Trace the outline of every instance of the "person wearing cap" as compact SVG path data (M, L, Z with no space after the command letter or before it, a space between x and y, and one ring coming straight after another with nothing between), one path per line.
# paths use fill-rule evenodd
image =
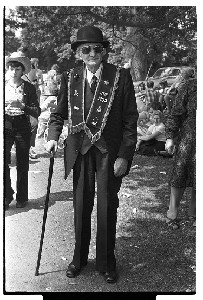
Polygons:
M102 60L110 43L103 38L102 30L94 26L86 26L79 29L77 33L77 40L71 44L71 48L82 61L83 65L62 74L60 90L58 95L56 111L51 114L46 149L49 153L57 151L57 142L62 131L64 120L68 120L69 135L66 140L64 157L65 167L65 180L73 168L73 196L75 235L75 245L72 262L70 263L66 272L66 276L71 278L79 275L82 268L87 264L91 234L91 215L94 204L95 188L95 175L97 182L97 226L96 249L96 270L102 274L107 283L115 283L117 279L116 259L114 251L115 246L117 211L119 204L118 194L123 177L128 174L135 150L137 138L137 124L138 114L133 83L129 69L119 68Z
M36 118L40 115L40 110L35 87L30 83L22 79L23 74L29 73L31 66L30 59L22 55L22 53L15 52L6 58L7 76L7 80L5 84L5 125L4 129L5 153L5 162L4 166L5 178L5 196L4 200L5 210L9 209L9 205L12 201L14 192L11 186L11 182L9 165L11 148L15 142L16 147L16 156L17 178L16 207L19 208L25 207L28 200L28 180L29 158L29 153L31 133L31 127L30 116Z

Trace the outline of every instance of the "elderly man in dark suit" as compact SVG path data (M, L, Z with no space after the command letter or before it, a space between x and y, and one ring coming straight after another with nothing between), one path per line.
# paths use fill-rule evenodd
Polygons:
M123 176L128 174L135 150L137 139L137 124L138 114L132 79L128 69L121 69L102 60L110 43L103 38L103 34L99 28L92 26L85 26L77 31L77 40L70 46L83 61L83 66L77 67L69 72L64 72L61 78L61 86L58 98L58 105L55 112L51 116L47 143L46 148L48 152L56 152L58 139L63 127L64 120L68 120L69 128L69 134L66 141L64 154L65 168L65 179L73 168L73 178L75 241L75 247L72 261L69 265L65 275L71 278L80 274L81 268L87 264L91 234L91 215L94 203L95 191L95 176L97 181L97 226L96 249L96 269L103 275L107 283L115 283L118 277L116 269L115 246L117 211L119 200L117 194L120 188Z

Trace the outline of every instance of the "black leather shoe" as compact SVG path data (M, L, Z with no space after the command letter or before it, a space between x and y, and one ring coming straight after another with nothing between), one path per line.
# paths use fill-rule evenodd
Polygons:
M116 282L118 278L118 276L116 271L109 271L111 272L107 272L103 273L105 281L108 283L116 283Z
M72 263L70 263L66 272L66 276L70 278L73 278L79 275L82 268L86 266L87 265L87 261L85 261L85 262L81 264L81 268L74 267L76 266Z
M16 208L24 208L26 206L27 202L27 201L23 202L17 202L16 204Z
M66 272L66 276L70 278L73 278L79 275L80 273L81 268L80 270L80 268L76 268L73 264L70 264L68 267L67 271Z
M4 202L5 204L5 210L8 210L9 208L10 203L13 201L13 197L7 198L9 197L7 197Z
M9 204L7 203L5 203L4 209L5 211L9 209Z

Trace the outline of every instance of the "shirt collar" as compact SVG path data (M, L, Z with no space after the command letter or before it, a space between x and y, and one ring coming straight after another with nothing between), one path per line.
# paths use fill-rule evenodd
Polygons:
M86 77L89 84L91 84L92 77L95 75L97 78L98 79L99 79L101 74L102 68L102 64L100 64L100 66L94 75L90 70L87 69L89 68L86 68Z

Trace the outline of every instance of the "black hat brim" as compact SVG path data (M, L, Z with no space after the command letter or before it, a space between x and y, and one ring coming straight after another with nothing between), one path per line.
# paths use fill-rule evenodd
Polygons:
M74 51L76 51L78 46L79 46L86 43L98 43L102 44L104 48L107 48L109 45L110 44L109 41L96 41L84 40L80 40L82 41L77 41L71 44L71 49Z

